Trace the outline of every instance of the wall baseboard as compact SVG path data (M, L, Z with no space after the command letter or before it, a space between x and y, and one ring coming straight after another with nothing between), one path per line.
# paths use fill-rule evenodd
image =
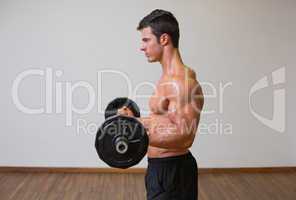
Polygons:
M18 167L0 166L0 173L105 173L126 174L130 173L137 174L143 174L146 172L146 168L131 168L127 169L107 168L80 168L58 167ZM254 167L250 168L199 168L198 171L199 174L225 173L273 173L292 172L296 172L296 167L262 167L260 168Z

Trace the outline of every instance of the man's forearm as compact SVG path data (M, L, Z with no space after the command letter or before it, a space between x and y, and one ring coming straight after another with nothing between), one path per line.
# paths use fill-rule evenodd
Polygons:
M151 117L145 117L139 118L139 119L147 130L148 131L149 139L149 145L152 146L161 148L174 149L181 149L188 148L191 146L193 139L192 137L194 137L193 133L185 131L180 130L181 127L177 126L176 124L171 121L167 115L154 115Z

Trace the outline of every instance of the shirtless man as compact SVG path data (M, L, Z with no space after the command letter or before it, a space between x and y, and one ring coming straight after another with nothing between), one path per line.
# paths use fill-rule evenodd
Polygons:
M189 150L194 140L200 117L200 113L204 104L202 90L196 78L195 72L191 69L183 64L178 47L179 37L179 29L177 21L173 14L167 11L157 9L153 11L141 20L137 28L141 33L142 42L141 49L145 54L149 62L159 62L162 67L162 75L156 86L154 94L150 97L149 101L150 113L148 117L144 117L138 118L143 124L147 131L149 137L148 160L148 167L145 179L145 184L147 192L147 199L190 200L197 200L197 164L195 159ZM124 107L117 112L131 116L132 112L126 107Z

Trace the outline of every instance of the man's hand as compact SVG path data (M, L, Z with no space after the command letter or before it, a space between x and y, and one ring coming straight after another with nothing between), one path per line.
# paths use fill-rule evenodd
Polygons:
M124 115L131 117L134 117L134 115L130 108L126 107L128 106L123 106L123 107L117 110L117 114Z
M131 117L135 117L135 116L131 110L131 109L126 106L123 106L123 107L117 110L117 114L123 115ZM151 118L149 117L140 117L136 119L141 122L145 129L148 131L150 127L151 122Z

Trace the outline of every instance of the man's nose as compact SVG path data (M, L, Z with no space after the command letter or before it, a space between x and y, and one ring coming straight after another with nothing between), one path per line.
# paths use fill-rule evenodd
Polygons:
M144 45L141 45L140 49L141 51L145 51L145 49Z

